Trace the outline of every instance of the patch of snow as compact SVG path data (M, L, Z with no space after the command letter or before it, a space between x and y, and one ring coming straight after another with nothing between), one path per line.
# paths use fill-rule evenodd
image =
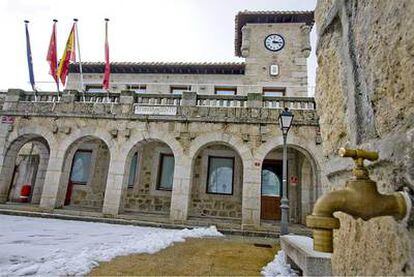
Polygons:
M261 274L266 277L283 276L298 276L298 273L294 270L292 269L290 265L286 263L286 256L284 251L280 250L275 256L275 259L271 262L269 263L262 269Z
M224 236L214 227L177 230L157 228L87 222L0 215L0 276L33 275L49 276L74 275L85 275L100 262L108 261L117 256L139 253L153 254L171 245L175 242L183 242L187 238Z

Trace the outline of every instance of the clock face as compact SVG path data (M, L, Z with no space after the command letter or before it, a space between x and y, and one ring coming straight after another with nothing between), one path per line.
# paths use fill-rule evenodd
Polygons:
M279 51L283 48L285 44L285 40L284 39L281 35L275 34L270 34L265 38L264 42L266 49L267 49L274 52Z

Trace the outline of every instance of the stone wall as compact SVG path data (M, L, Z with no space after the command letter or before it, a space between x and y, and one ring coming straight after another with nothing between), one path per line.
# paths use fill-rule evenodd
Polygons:
M241 161L239 156L235 151L228 147L220 145L215 145L207 147L201 151L194 161L194 171L192 187L190 210L190 215L197 216L209 216L218 217L241 218L242 210L242 178L243 174ZM234 157L234 168L233 191L233 195L225 195L211 194L207 193L208 157L211 156Z
M80 145L77 149L82 150L92 150L91 162L89 180L86 185L73 185L72 195L70 205L74 207L90 208L95 209L101 209L103 205L104 196L109 163L109 154L108 147L102 142L96 139Z
M127 189L124 207L124 211L135 211L150 212L169 213L171 202L171 191L157 190L157 185L159 173L160 155L163 154L172 154L171 149L166 144L158 142L147 142L137 149L138 155L137 169L138 173L136 176L135 182L133 187Z
M414 187L414 80L414 20L412 16L414 12L414 2L410 0L392 1L332 1L318 1L315 16L318 34L317 57L318 61L316 99L319 111L324 153L328 160L323 169L327 176L328 184L324 191L340 188L350 176L350 172L353 162L349 159L337 158L336 151L341 146L356 147L378 151L381 156L377 162L369 164L371 178L378 182L378 190L383 193L389 193L405 187L413 191ZM414 275L414 229L411 221L406 226L389 217L378 218L367 221L355 220L341 213L341 228L335 232L333 262L334 273L338 275Z

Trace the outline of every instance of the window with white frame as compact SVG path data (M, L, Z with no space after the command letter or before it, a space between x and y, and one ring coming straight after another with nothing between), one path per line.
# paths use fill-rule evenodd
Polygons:
M146 85L140 84L135 84L133 85L128 85L126 86L128 90L131 90L135 92L136 93L146 93L147 89Z
M171 94L176 94L180 95L181 94L185 91L191 91L191 86L171 86L170 89Z
M86 92L97 93L102 92L106 92L103 88L103 86L98 84L89 84L91 85L87 85L85 86L85 90Z
M172 190L174 173L174 158L173 154L167 154L161 153L160 155L160 159L158 171L158 176L157 189L162 190Z
M131 161L129 175L128 184L128 188L133 188L135 183L137 174L138 166L138 152L136 152L133 156Z
M263 95L266 96L271 96L278 97L285 96L286 90L285 88L265 88L267 87L263 88Z
M237 88L235 87L215 87L215 94L218 95L236 95L237 93Z
M86 185L88 181L90 172L91 162L92 151L88 150L77 150L74 156L70 175L70 180L73 184Z
M232 195L233 193L234 166L234 157L222 157L208 156L208 166L207 189L207 193L218 194L225 194Z

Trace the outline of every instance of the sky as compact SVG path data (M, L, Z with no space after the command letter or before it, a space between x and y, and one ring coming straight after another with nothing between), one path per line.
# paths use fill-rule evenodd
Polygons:
M0 48L0 90L15 88L30 89L27 65L24 23L25 18L30 21L29 28L36 86L40 90L49 90L54 88L52 77L48 74L49 68L46 58L52 27L53 19L58 19L57 30L58 59L61 56L74 18L78 18L79 38L82 62L89 61L93 62L104 61L104 18L110 18L109 28L110 59L114 62L157 62L240 62L244 60L234 56L234 19L238 11L249 10L314 10L317 0L116 0L0 0L0 34L2 38ZM315 81L315 71L316 67L315 48L316 36L314 28L311 34L312 52L308 62L308 83L312 91Z

